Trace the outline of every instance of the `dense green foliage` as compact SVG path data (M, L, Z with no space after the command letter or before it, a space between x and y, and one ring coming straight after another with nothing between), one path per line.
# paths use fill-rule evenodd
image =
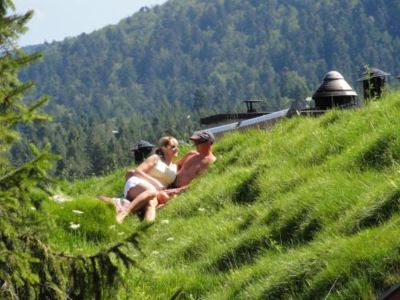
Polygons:
M8 11L14 7L11 1L0 1L0 8L0 254L0 298L7 296L14 299L17 295L28 296L31 292L33 285L38 284L39 280L35 265L37 261L32 252L28 251L30 247L35 248L35 244L39 241L34 238L34 232L40 229L44 220L33 212L40 206L40 199L32 195L36 189L45 189L44 184L50 180L45 173L49 168L54 157L48 153L49 147L40 152L36 147L31 146L34 159L22 165L12 166L8 160L8 154L11 146L18 139L17 126L22 123L45 120L46 116L39 114L36 110L48 99L42 98L28 106L21 101L24 92L31 87L31 83L21 83L17 78L19 69L36 59L37 55L27 55L17 50L14 44L16 39L25 29L25 24L33 12L29 12L24 15L8 15Z
M282 122L272 132L256 131L229 134L215 146L218 160L209 173L193 183L191 188L164 208L153 226L143 225L133 216L122 225L114 224L114 208L94 199L99 194L119 195L122 189L123 169L105 177L64 183L57 188L74 200L58 204L49 198L53 189L48 173L56 156L50 153L50 140L54 151L64 155L56 167L56 174L70 177L104 173L130 162L126 154L133 141L143 137L153 140L166 132L180 137L191 131L199 115L218 109L233 109L241 99L266 98L265 109L276 109L308 94L328 69L334 68L353 79L360 65L368 63L392 72L398 68L399 24L395 22L400 6L396 1L256 1L192 1L174 0L151 10L146 9L114 26L59 43L37 47L46 53L43 62L27 69L19 78L37 80L40 86L23 101L23 94L32 87L32 82L23 83L17 77L20 70L41 55L24 53L15 46L15 40L24 31L31 12L21 16L9 14L13 7L12 0L0 1L0 298L21 299L154 298L265 299L286 298L374 298L400 279L399 199L400 125L400 95L397 91L356 111L333 111L318 119L298 118ZM53 124L42 125L49 118L37 111L47 100L43 92L54 98L48 109L55 119ZM39 147L28 144L37 141Z
M70 297L76 299L101 298L113 291L114 282L125 268L135 265L140 269L133 257L134 253L140 250L137 240L138 233L132 232L128 235L118 238L118 243L111 239L109 246L85 256L68 255L54 252L48 245L49 228L54 220L49 217L48 202L52 180L48 173L57 157L49 152L51 146L47 145L41 150L30 144L32 159L20 165L11 164L8 158L10 149L19 138L18 125L47 121L47 116L37 111L48 99L44 96L27 104L23 100L23 93L33 86L31 82L23 83L16 78L20 69L39 58L37 54L27 55L16 46L15 41L25 30L25 25L31 16L32 11L20 16L13 13L13 1L0 1L0 8L0 299L65 299ZM111 212L109 219L113 220ZM73 226L68 224L71 231Z
M266 99L263 109L269 111L287 107L291 101L310 96L326 72L336 68L354 86L365 64L396 74L400 68L400 28L397 19L400 14L400 4L395 0L327 0L309 1L287 0L282 1L236 0L170 0L166 4L149 9L145 8L116 25L60 42L38 46L45 54L44 60L23 72L21 78L34 80L38 85L36 94L49 94L53 99L48 107L56 122L49 126L32 130L26 129L28 136L35 141L51 140L55 153L61 153L64 159L58 163L56 173L65 176L83 176L89 174L101 174L118 166L127 165L130 146L141 137L155 143L160 136L167 133L183 137L197 126L198 118L214 111L223 112L244 109L237 105L242 99ZM13 150L15 159L24 160L26 145L21 144ZM119 130L119 136L112 136L112 130Z
M400 280L400 214L400 182L399 178L400 148L400 92L395 92L360 109L345 111L332 111L318 118L295 118L283 121L270 132L255 130L231 133L216 142L215 151L218 159L209 172L193 182L192 186L160 211L156 222L139 240L144 255L141 262L145 272L129 271L119 287L118 295L123 299L374 299ZM69 209L96 204L89 198L101 193L120 195L122 187L122 172L118 171L112 176L81 181L60 188L80 201L68 202ZM80 251L91 253L94 246L89 239L93 223L80 227L77 239L62 225L52 230L63 230L65 236L83 246ZM102 216L96 213L112 207L99 202L93 211L84 211L94 223L98 219L98 231L108 231L109 222L103 227ZM126 220L135 228L141 224L133 215ZM53 210L56 218L65 218L65 211ZM97 247L103 247L104 242L98 240ZM92 244L85 249L88 242Z

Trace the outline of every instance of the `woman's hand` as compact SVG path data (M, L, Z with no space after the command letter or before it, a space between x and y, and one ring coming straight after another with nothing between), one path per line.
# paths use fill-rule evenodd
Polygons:
M170 197L165 191L161 191L159 192L158 192L156 197L158 202L158 204L165 204L170 198Z
M163 191L165 189L163 185L157 180L154 180L155 185L154 185L157 191Z

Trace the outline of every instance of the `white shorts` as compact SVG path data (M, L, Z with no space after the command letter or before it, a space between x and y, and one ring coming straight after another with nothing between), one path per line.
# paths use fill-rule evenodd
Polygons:
M125 184L124 191L124 198L127 198L128 193L130 189L135 187L136 186L140 184L148 184L148 182L140 177L133 176L127 180Z

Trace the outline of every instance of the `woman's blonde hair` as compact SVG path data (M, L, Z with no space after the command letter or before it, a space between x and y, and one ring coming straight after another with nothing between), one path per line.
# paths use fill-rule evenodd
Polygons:
M164 154L161 149L163 147L165 147L171 144L171 142L176 141L174 142L178 143L177 139L175 137L171 136L165 136L159 139L158 147L155 151L156 154L163 157L164 155Z

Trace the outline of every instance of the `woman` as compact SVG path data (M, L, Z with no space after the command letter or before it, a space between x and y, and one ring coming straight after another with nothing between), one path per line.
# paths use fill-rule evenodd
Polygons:
M116 221L121 224L124 219L131 211L136 212L143 210L144 214L144 219L149 222L154 221L156 214L156 210L158 203L157 194L165 189L175 181L177 170L177 166L172 162L173 158L177 156L179 150L178 146L178 142L174 137L166 136L159 139L159 146L153 155L149 157L133 171L127 171L126 180L124 191L124 197L131 202L129 204L121 206L117 208L117 214ZM165 200L163 196L158 198ZM159 194L164 195L164 193Z

